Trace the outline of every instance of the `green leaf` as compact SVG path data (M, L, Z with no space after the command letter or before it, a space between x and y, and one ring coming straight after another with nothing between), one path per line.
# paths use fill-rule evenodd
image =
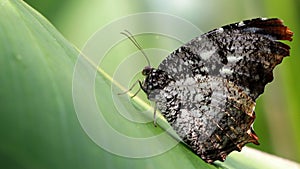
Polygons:
M1 135L0 144L0 164L2 168L26 168L30 169L51 168L59 169L72 168L83 168L87 169L91 168L244 168L286 168L290 166L299 167L298 164L275 157L247 148L240 153L235 152L230 155L225 163L217 162L213 165L207 164L198 157L182 144L178 144L170 150L160 155L146 158L129 158L116 155L104 150L91 140L81 126L74 107L72 92L73 76L75 65L80 52L71 44L41 15L22 1L0 0L0 49L1 53L0 60L0 97L1 110L0 117L0 131ZM158 127L154 128L152 123L139 126L125 120L120 116L115 108L111 99L111 78L102 70L98 67L98 74L95 80L96 89L102 93L95 93L98 103L102 105L102 111L105 117L113 126L124 129L125 133L131 135L161 133L162 129ZM139 108L144 108L142 100L135 102ZM95 69L95 63L88 62L91 69ZM87 82L83 77L81 85L85 86ZM118 140L110 140L112 144L118 143ZM128 147L134 149L136 145L128 145ZM107 131L94 131L103 134ZM84 56L82 61L87 61ZM153 147L147 147L150 151Z

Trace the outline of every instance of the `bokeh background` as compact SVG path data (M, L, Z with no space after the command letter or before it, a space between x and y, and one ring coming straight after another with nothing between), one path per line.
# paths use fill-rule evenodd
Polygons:
M257 101L257 105L256 110L257 118L254 125L255 130L260 139L261 146L248 145L263 151L296 161L300 163L300 65L300 53L299 48L300 42L298 36L300 33L300 0L294 0L277 1L271 0L254 0L250 1L230 0L225 1L213 0L174 0L170 1L164 0L94 0L87 1L75 0L46 0L42 1L30 0L24 0L30 5L41 13L72 43L80 49L92 34L100 28L116 19L132 14L140 12L162 12L175 15L183 18L191 22L204 31L208 31L226 24L256 17L277 17L283 19L286 25L288 25L294 33L294 38L293 42L287 42L291 47L291 57L285 59L281 65L276 68L275 73L275 79L271 84L267 85L265 92Z

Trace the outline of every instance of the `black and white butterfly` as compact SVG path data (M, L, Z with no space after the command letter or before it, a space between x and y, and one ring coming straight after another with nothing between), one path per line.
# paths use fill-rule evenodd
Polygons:
M193 151L206 162L211 163L217 160L224 161L227 155L234 150L240 151L245 144L251 142L258 145L258 139L252 127L255 117L255 101L259 95L263 93L265 85L273 80L273 69L281 62L284 57L289 55L289 46L277 40L287 40L291 41L293 34L288 27L284 26L282 20L275 18L270 19L262 18L251 19L224 26L220 28L212 30L193 39L173 52L162 61L157 69L147 66L143 69L142 74L146 76L145 80L140 83L141 88L147 95L149 100L153 101L158 109L183 141ZM138 46L136 40L129 34L126 35Z

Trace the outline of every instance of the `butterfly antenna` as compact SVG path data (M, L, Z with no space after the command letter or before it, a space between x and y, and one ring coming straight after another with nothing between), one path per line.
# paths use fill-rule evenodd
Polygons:
M124 30L124 32L119 32L124 35L138 48L142 53L146 59L147 62L149 67L151 66L150 63L149 59L143 49L139 44L132 34L127 30Z

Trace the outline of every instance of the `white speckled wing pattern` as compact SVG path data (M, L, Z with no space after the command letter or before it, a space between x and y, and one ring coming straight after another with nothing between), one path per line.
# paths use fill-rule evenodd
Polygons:
M254 107L255 109L255 100L264 90L265 85L273 80L273 68L280 63L284 57L289 55L290 47L276 40L292 40L293 33L278 19L264 19L258 18L224 26L211 31L193 39L189 42L173 52L159 65L158 69L151 68L147 73L142 88L148 96L148 98L156 103L157 107L180 137L200 158L209 163L219 160L224 161L226 157L231 151L236 150L240 151L245 144L250 142L258 144L258 139L252 128L252 125L255 118Z

